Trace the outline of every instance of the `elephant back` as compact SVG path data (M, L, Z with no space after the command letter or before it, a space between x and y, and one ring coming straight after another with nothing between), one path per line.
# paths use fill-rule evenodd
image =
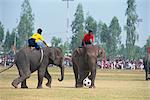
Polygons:
M98 52L99 48L95 45L87 45L86 47L78 48L75 49L72 55L74 57L76 57L88 55L93 55L97 56L98 54Z

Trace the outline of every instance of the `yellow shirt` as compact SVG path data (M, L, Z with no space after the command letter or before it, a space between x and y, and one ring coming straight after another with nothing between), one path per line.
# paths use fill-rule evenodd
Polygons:
M41 34L37 33L35 33L30 37L34 39L35 39L36 42L40 41L38 40L44 41L44 39Z

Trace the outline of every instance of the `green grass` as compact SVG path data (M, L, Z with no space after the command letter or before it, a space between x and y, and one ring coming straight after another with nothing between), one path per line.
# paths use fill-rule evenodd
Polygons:
M60 76L60 71L58 67L53 68L49 68L49 73L50 71L53 80L52 81L52 87L48 89L45 85L45 84L47 80L45 79L44 78L43 89L36 89L37 83L37 72L33 73L30 78L27 82L29 89L22 89L20 88L16 89L11 86L11 82L18 76L18 73L15 67L13 68L12 68L7 71L0 74L0 100L150 100L150 81L145 81L144 71L136 70L102 70L98 69L97 71L96 82L95 81L96 88L94 89L90 89L85 87L83 88L74 88L74 77L72 68L66 68L65 71L65 77L64 81L60 82L57 80ZM1 70L5 68L0 67L0 71Z

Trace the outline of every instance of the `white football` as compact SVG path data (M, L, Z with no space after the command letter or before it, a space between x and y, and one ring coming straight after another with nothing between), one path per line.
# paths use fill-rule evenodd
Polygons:
M90 87L91 85L91 81L87 76L83 81L83 85L87 87Z

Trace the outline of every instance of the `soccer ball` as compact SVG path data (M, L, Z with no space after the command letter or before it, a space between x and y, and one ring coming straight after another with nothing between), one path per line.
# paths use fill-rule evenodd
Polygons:
M90 87L91 85L91 81L87 76L83 81L83 85L87 87Z

